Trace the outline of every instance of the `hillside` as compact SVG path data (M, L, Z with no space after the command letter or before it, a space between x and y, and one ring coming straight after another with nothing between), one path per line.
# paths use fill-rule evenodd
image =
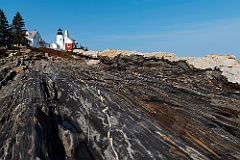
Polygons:
M51 55L40 53L32 53L19 57L4 58L0 62L0 159L120 159L142 159L146 160L159 159L240 159L240 85L239 63L233 56L211 55L201 58L180 58L173 54L164 52L144 54L133 51L121 51L107 50L101 53L92 51L77 53L73 59L48 57Z

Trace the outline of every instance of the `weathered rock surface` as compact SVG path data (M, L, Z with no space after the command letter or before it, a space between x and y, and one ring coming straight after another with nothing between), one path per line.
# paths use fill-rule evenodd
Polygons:
M122 55L115 52L112 57L102 53L93 59L85 56L78 60L49 60L41 57L35 58L16 59L2 61L0 68L0 159L120 159L240 159L240 88L238 84L229 82L220 69L214 67L199 69L189 64L190 61L182 60L168 60L174 56L167 54L163 57L135 54L128 54Z

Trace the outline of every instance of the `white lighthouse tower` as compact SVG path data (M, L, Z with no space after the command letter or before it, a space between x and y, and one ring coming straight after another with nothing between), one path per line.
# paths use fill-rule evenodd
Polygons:
M56 42L59 47L59 49L64 49L64 43L63 34L61 28L59 28L57 34L56 38Z
M56 43L52 43L51 48L55 49L56 50L73 50L77 45L77 41L69 37L69 35L68 30L65 30L65 32L64 37L61 29L62 28L59 28L57 34L56 39Z

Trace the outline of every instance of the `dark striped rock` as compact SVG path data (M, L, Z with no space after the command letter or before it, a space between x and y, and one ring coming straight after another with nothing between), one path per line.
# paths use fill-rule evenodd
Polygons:
M16 65L17 60L6 60L0 67L0 147L0 159L85 159L117 159L121 160L134 159L177 159L232 159L240 159L240 88L238 84L228 82L219 69L195 69L183 60L172 62L164 59L148 58L139 55L137 56L117 56L108 63L108 59L101 57L99 63L87 63L91 60L83 58L79 61L62 59L53 61L39 58L34 60L28 59L22 64Z

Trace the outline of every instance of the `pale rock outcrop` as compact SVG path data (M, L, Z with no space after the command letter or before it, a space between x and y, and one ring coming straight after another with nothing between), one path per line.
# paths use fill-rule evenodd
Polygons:
M100 62L101 61L92 59L86 62L88 65L96 65L100 63Z
M187 62L188 64L193 66L198 69L209 69L209 68L213 70L216 69L218 69L222 71L222 75L226 77L229 82L236 83L240 84L240 65L235 56L231 55L217 54L212 54L203 57L197 58L192 58L187 60Z
M76 54L81 55L92 58L98 58L100 51L91 51L93 50L87 51L82 50Z
M120 50L116 50L109 49L105 50L98 55L101 57L107 57L111 59L115 58L115 57L120 55L125 56L129 56L133 54L137 55L136 54L136 51L132 51Z
M179 60L179 56L178 58L175 54L168 52L153 52L151 53L142 53L142 54L144 57L145 58L149 59L150 58L163 59L173 61L177 61Z

